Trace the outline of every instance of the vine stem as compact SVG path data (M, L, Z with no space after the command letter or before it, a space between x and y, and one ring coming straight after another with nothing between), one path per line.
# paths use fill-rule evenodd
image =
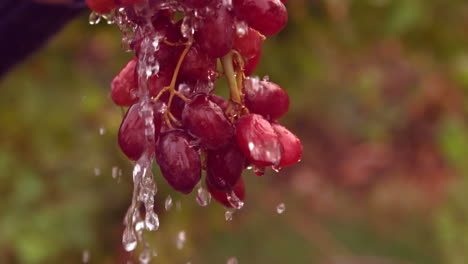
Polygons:
M239 104L243 104L242 103L240 91L238 88L238 86L236 78L236 74L234 70L233 63L233 54L234 53L230 52L229 53L222 58L221 57L221 62L223 67L224 73L227 79L230 90L230 96L232 101Z

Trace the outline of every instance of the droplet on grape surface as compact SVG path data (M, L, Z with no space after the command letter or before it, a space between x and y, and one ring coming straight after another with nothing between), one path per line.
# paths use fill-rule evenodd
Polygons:
M244 207L244 202L238 197L234 191L231 191L233 192L227 194L227 199L229 203L231 206L232 207L238 210L242 209L243 205Z
M92 11L89 16L89 23L90 25L94 25L98 24L101 20L101 15L96 12Z
M252 163L254 165L259 167L275 165L279 165L281 158L281 146L278 137L269 122L261 116L257 114L250 114L244 116L237 120L236 124L236 140L239 147L246 156Z

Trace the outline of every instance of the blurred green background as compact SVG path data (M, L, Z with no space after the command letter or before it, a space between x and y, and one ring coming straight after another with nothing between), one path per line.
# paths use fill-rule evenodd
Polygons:
M145 234L159 253L151 263L225 263L231 257L236 257L240 263L281 264L285 263L352 264L412 263L417 264L460 264L468 262L468 118L468 3L464 0L290 0L287 4L290 16L287 28L264 43L263 57L257 75L268 75L288 91L292 101L290 113L280 121L301 137L304 147L304 157L300 164L276 174L270 170L264 177L255 177L251 171L244 173L247 189L246 207L229 222L224 221L224 207L214 203L206 208L197 206L194 194L186 196L173 192L157 173L159 191L156 202L161 224L160 231ZM121 246L122 222L131 198L131 165L119 150L116 135L122 116L122 109L113 105L109 96L109 82L132 55L120 50L120 34L115 26L104 25L90 26L85 13L69 25L44 48L19 66L0 83L0 263L82 263L89 256L89 263L138 263L138 251L132 255L125 253ZM187 241L182 251L176 248L176 236L180 230L186 230ZM164 201L169 194L182 208L164 211ZM279 215L275 209L280 202L286 204L286 211ZM122 176L111 177L114 166L122 170Z

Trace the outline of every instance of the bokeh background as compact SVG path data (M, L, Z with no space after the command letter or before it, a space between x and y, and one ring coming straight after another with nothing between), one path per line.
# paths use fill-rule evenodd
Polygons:
M259 76L268 75L288 91L292 101L290 113L280 121L301 137L304 147L304 156L301 164L278 173L269 170L264 177L255 177L251 171L244 173L247 189L246 207L229 222L224 221L224 207L214 203L205 208L197 205L194 194L186 196L171 191L155 169L158 184L157 207L161 223L160 231L145 234L158 253L151 263L225 263L231 257L236 257L240 263L279 264L289 263L348 264L460 264L468 262L468 107L468 3L464 0L290 0L287 4L290 16L288 28L264 43L263 57L257 72ZM131 165L119 150L116 135L122 116L122 109L113 105L109 96L109 82L132 55L120 50L120 34L114 25L89 26L86 11L51 40L46 47L10 72L0 83L0 263L10 264L69 263L126 263L130 260L137 264L138 251L129 255L121 247L122 220L131 198ZM182 251L176 248L176 235L182 230L186 231L187 241ZM164 210L164 201L169 194L181 209ZM278 214L276 208L282 202L286 207L284 214ZM122 176L111 174L114 167L122 170Z

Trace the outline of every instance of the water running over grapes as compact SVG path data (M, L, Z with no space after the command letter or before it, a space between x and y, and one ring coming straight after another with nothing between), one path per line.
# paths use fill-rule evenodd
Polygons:
M122 240L125 250L132 251L140 244L142 248L139 258L140 263L146 264L157 254L144 239L144 232L159 230L159 217L155 211L155 199L157 187L152 170L154 160L158 164L163 177L173 189L184 194L195 193L195 199L200 206L208 206L212 198L229 209L225 214L226 221L231 221L234 213L243 208L245 197L245 184L242 177L243 170L253 168L258 177L263 175L268 167L278 171L299 161L302 154L302 145L297 137L276 121L289 110L289 97L284 89L271 81L268 76L262 78L251 76L260 60L263 42L283 29L287 21L287 11L281 0L164 0L158 1L140 0L110 1L86 0L87 4L93 11L89 18L89 24L96 24L103 20L116 25L122 33L122 48L135 54L111 82L111 97L115 104L124 107L129 107L119 129L118 142L122 152L134 163L133 174L133 192L131 202L124 219L124 230ZM228 100L215 94L215 81L220 78L226 78L230 94ZM182 230L176 236L176 248L183 249L186 239L186 232ZM164 203L165 211L170 210L173 205L172 196L167 196ZM113 178L120 177L121 171L115 167L111 169ZM180 211L180 201L176 201L176 210ZM236 258L231 258L228 263L237 263ZM202 171L206 171L206 176L202 181Z

